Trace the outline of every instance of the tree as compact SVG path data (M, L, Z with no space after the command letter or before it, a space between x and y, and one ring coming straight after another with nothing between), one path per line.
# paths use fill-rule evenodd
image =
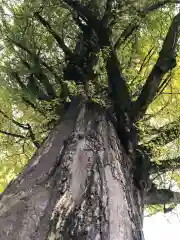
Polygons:
M164 100L162 96L165 91L177 84L175 76L177 72L180 16L176 9L178 1L117 1L112 0L92 1L69 0L53 1L32 1L20 3L3 3L1 9L2 55L2 66L3 86L7 87L12 99L10 109L4 105L0 112L3 120L0 132L4 136L21 140L18 146L23 145L22 141L37 149L21 173L11 181L0 197L0 239L40 239L143 239L143 214L145 206L162 204L167 212L166 205L176 204L180 202L180 194L164 187L159 189L157 185L160 173L180 170L179 157L154 162L154 155L157 154L158 146L166 145L178 138L178 120L172 117L171 121L165 122L157 129L151 122L153 118L160 124L160 113L156 119L155 112ZM157 19L162 19L165 28L157 24ZM18 110L13 114L12 101ZM5 129L8 120L13 126ZM178 94L174 98L171 92L171 98L178 100ZM21 110L22 117L17 116ZM29 117L25 118L26 110ZM41 119L38 123L37 116ZM156 178L157 182L152 181Z

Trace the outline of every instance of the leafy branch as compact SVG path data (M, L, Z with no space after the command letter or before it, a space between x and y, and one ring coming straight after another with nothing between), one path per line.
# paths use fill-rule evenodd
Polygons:
M134 102L132 109L132 119L135 121L142 118L147 109L149 105L153 100L156 95L159 88L159 86L165 74L176 66L176 56L177 44L179 35L180 19L180 13L178 13L174 18L169 29L165 39L161 50L159 54L159 57L150 74L147 79L139 96L136 102Z
M29 136L30 138L36 148L39 148L41 144L40 143L40 142L36 140L35 135L33 132L32 128L30 124L23 124L19 122L12 118L8 117L7 113L6 115L1 109L0 112L3 116L5 118L11 121L12 123L21 128L24 130L28 131L28 132L27 136L22 136L24 135L8 132L9 131L0 130L1 133L5 135L19 138L26 139L29 134Z

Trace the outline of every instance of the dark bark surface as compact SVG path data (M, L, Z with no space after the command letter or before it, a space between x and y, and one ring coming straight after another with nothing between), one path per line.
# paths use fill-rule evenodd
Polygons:
M71 106L67 114L64 118L52 131L43 145L34 155L25 169L7 188L1 196L0 205L0 239L14 240L77 239L104 239L113 240L120 239L124 240L139 239L143 239L142 232L142 223L143 205L139 191L134 185L132 170L132 162L126 154L120 143L115 130L104 109L96 104L79 102L75 101Z

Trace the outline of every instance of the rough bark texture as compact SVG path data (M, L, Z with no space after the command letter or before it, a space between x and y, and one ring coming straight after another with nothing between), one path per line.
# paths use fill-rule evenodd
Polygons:
M3 240L45 240L86 239L99 240L126 240L143 239L142 228L142 223L143 205L139 191L134 185L132 173L132 162L127 156L118 139L115 130L104 109L95 104L75 101L64 118L49 135L44 144L35 154L28 165L15 181L12 182L1 196L0 205L0 239Z

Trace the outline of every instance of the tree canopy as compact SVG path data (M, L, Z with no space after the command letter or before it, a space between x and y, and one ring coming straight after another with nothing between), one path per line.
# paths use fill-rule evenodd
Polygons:
M74 96L82 95L91 100L100 104L114 114L117 121L117 131L122 137L126 147L125 136L130 133L119 126L126 125L128 129L133 124L134 131L138 131L138 152L146 148L146 153L151 160L151 174L153 179L159 187L172 189L173 185L180 187L180 179L179 175L180 161L179 136L180 130L179 124L180 114L180 83L179 78L180 70L179 41L180 17L178 0L143 0L139 1L131 0L90 0L29 0L20 1L12 0L0 0L0 9L0 126L0 191L2 192L8 183L20 172L34 152L42 143Z

